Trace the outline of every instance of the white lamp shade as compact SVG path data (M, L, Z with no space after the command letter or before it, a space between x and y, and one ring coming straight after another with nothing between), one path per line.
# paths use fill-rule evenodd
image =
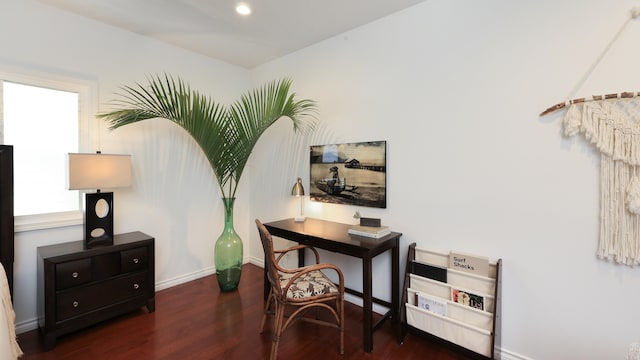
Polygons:
M67 164L68 169L67 186L68 190L95 189L107 189L112 188L127 187L131 185L131 155L104 154L98 153L94 154L90 153L69 153Z

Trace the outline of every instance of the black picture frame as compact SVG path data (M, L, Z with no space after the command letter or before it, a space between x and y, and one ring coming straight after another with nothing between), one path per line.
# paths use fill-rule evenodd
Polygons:
M310 146L310 201L378 208L386 208L387 197L386 180L386 141L370 141L366 142L358 142Z

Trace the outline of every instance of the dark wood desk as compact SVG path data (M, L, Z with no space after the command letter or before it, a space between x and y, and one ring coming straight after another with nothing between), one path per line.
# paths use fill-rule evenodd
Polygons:
M344 289L349 293L361 297L363 301L363 347L366 352L371 352L373 347L373 331L379 327L384 321L390 318L395 322L399 322L399 240L402 234L395 232L378 239L357 236L348 234L350 225L311 218L307 218L304 222L296 222L292 219L281 220L264 224L272 235L299 243L334 252L362 258L363 282L363 293L350 289ZM391 302L372 297L372 259L376 256L391 249ZM374 302L390 309L375 325L372 320L372 306ZM304 251L300 251L299 256L299 265L304 267Z

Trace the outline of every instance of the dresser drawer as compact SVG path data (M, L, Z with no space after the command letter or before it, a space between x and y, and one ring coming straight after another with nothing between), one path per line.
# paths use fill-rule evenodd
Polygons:
M56 310L57 320L62 321L120 301L128 300L135 297L146 295L149 289L148 276L148 272L143 272L81 287L60 291L56 296L57 303Z
M85 259L75 260L56 264L56 289L60 290L89 282L92 278L91 273L91 258L87 258Z
M148 260L147 247L140 247L129 250L121 251L121 269L122 273L132 272L147 269Z

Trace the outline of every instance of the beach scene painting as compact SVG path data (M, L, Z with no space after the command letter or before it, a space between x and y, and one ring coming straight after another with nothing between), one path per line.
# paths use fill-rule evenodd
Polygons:
M363 142L321 145L314 145L310 147L310 200L319 202L343 204L379 208L386 208L386 141Z

